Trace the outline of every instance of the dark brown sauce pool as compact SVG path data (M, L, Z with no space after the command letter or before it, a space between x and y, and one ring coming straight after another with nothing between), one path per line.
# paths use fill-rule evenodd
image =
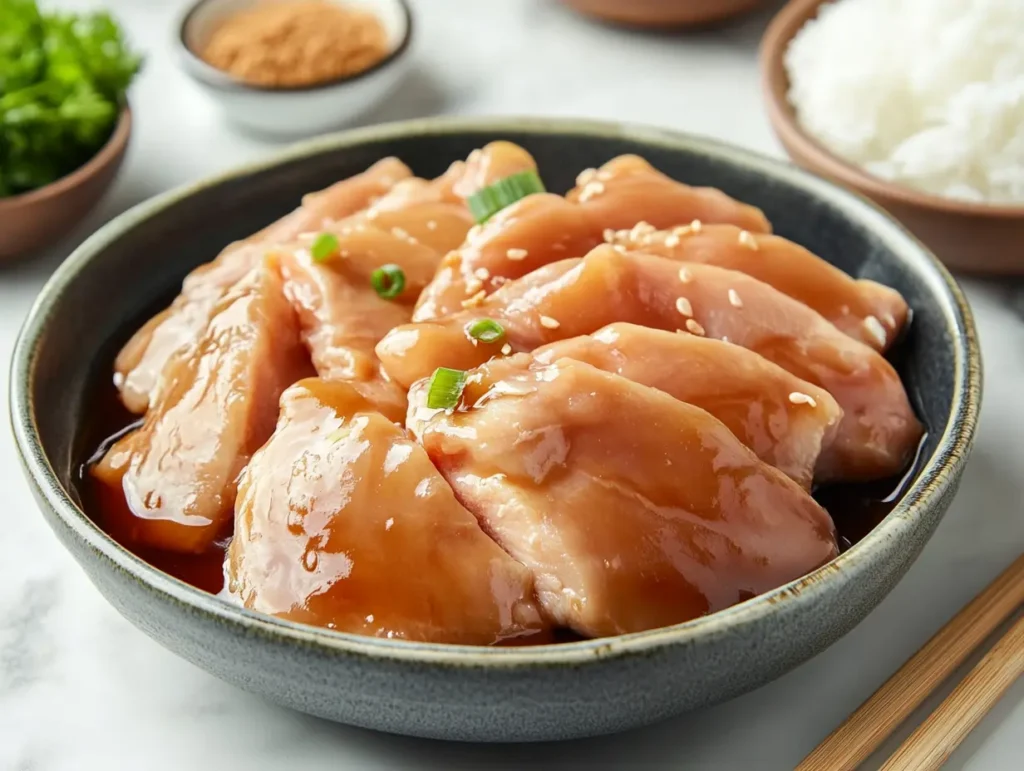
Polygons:
M844 551L864 537L888 515L919 471L923 461L923 450L928 438L926 433L912 462L901 476L867 483L826 485L814 490L813 496L830 514L835 522L840 549ZM91 406L80 439L78 486L84 510L99 526L108 531L98 493L100 487L88 472L89 467L103 457L108 449L115 441L140 423L140 419L123 408L113 383L106 381L94 385ZM164 572L204 591L214 594L222 593L224 586L223 564L228 541L218 541L209 552L199 555L188 555L122 544L140 558ZM541 639L536 636L506 641L503 645L517 645L565 642L584 639L567 630L557 630Z

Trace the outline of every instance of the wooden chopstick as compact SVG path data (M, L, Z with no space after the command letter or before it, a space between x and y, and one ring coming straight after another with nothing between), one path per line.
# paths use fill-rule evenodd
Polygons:
M981 643L1024 602L1024 555L1021 555L994 581L959 612L866 701L797 766L796 771L854 771L952 672L956 670Z
M1024 671L1024 616L1011 627L942 703L911 735L887 761L880 771L933 771L940 768L958 746Z

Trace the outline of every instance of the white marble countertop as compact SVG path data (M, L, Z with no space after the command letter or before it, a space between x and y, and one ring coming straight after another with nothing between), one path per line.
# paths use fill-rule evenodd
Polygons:
M6 502L0 549L0 769L18 771L245 770L610 768L789 769L975 593L1024 549L1024 416L1019 397L1024 376L1024 322L1014 313L1012 290L1006 282L965 281L980 327L986 367L985 401L979 438L958 498L926 551L899 586L865 622L826 652L765 688L727 704L624 735L556 745L501 747L446 744L374 734L291 713L230 687L169 653L124 621L99 595L45 525L23 481L8 431L0 432L0 485ZM550 0L413 0L418 22L414 73L390 103L364 121L374 122L439 113L566 115L648 122L708 135L776 155L780 154L761 109L755 47L770 14L764 12L728 29L676 37L627 33L583 22ZM276 146L232 133L180 72L171 53L172 27L183 0L107 0L149 58L132 96L137 124L125 170L99 210L64 244L31 262L0 270L0 360L7 362L20 322L38 288L63 255L101 222L152 194L276 150ZM994 771L1024 767L1024 680L1016 685L954 755L947 768ZM67 8L95 4L89 0L62 0Z

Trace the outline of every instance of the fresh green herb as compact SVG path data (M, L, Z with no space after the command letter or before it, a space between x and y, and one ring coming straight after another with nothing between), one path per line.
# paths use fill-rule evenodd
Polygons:
M536 171L530 170L514 174L497 181L470 196L467 200L467 205L477 223L483 223L499 211L525 197L532 194L545 192L545 187Z
M35 0L0 0L0 197L24 193L50 183L70 173L95 156L110 137L125 102L125 91L142 63L140 57L128 48L121 29L108 13L74 14L40 11Z
M505 335L505 331L501 324L489 318L484 318L471 323L466 330L470 337L479 341L486 343L492 343L501 340Z
M318 262L322 262L328 259L338 251L340 245L337 236L328 232L323 232L318 235L312 244L310 252L314 260Z
M371 284L379 296L385 299L392 299L400 295L404 289L406 281L404 272L397 265L389 264L376 269L371 275Z
M457 405L466 383L467 376L465 371L441 367L434 371L429 384L427 398L427 407L431 409L452 409Z

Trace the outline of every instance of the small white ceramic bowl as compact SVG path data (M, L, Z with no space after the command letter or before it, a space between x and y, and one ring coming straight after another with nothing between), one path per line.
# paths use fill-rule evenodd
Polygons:
M180 51L184 69L223 111L226 118L239 127L260 133L289 137L317 134L335 129L351 121L389 95L406 72L413 27L411 11L405 0L335 0L340 4L356 7L374 13L381 21L388 37L389 55L367 70L317 85L296 87L266 87L247 83L208 64L198 55L217 26L229 16L266 0L199 0L190 7L180 25Z

